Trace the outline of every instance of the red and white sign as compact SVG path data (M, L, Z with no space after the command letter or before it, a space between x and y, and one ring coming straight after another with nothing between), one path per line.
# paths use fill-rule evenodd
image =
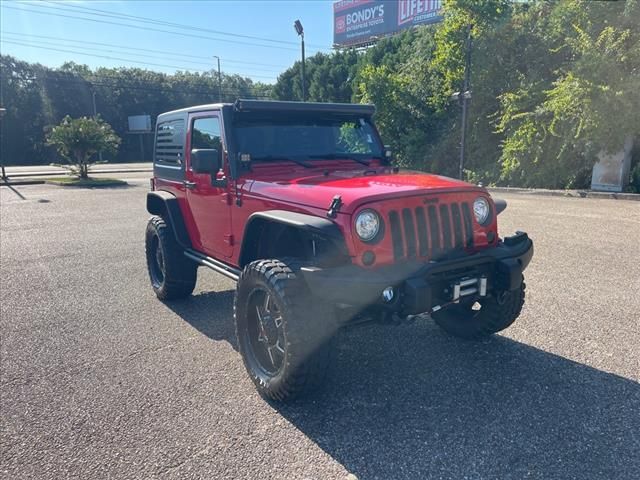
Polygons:
M429 18L438 16L442 6L442 0L399 0L398 11L398 26L411 22L421 21Z

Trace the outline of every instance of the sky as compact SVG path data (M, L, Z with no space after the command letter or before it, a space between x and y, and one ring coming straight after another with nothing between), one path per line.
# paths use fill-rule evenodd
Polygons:
M304 27L307 57L319 51L330 52L332 42L332 0L285 1L213 0L180 1L138 0L0 0L0 52L28 62L40 63L50 67L58 67L68 60L93 68L101 66L112 67L122 66L136 67L169 73L179 70L204 71L217 67L215 56L220 57L222 71L229 74L237 73L257 81L273 83L279 74L300 58L300 40L293 27L293 22L299 18Z

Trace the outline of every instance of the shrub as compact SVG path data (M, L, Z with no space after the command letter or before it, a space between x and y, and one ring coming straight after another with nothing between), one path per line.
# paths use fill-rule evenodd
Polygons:
M115 133L110 125L98 117L92 118L84 117L73 119L67 115L59 125L55 126L47 136L47 145L54 147L61 156L69 162L66 166L74 174L81 178L88 178L88 169L96 161L91 159L99 152L116 153L121 140Z

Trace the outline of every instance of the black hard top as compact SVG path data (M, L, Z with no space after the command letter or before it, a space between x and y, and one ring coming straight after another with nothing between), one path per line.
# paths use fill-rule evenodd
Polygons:
M165 117L179 117L194 112L204 111L226 107L230 107L237 112L290 112L329 113L352 114L370 116L375 113L375 106L370 104L329 103L311 102L285 101L257 100L239 99L232 104L228 103L207 104L189 107L164 113L157 118L162 121Z
M234 110L238 112L266 111L289 112L311 112L357 114L370 116L375 112L375 106L370 104L331 103L285 101L251 100L239 99L234 104Z

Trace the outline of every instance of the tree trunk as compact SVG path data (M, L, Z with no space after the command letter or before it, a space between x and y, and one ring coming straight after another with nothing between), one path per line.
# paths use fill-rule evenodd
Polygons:
M79 178L84 179L88 179L88 173L87 154L83 152L79 151L75 154L78 171Z

